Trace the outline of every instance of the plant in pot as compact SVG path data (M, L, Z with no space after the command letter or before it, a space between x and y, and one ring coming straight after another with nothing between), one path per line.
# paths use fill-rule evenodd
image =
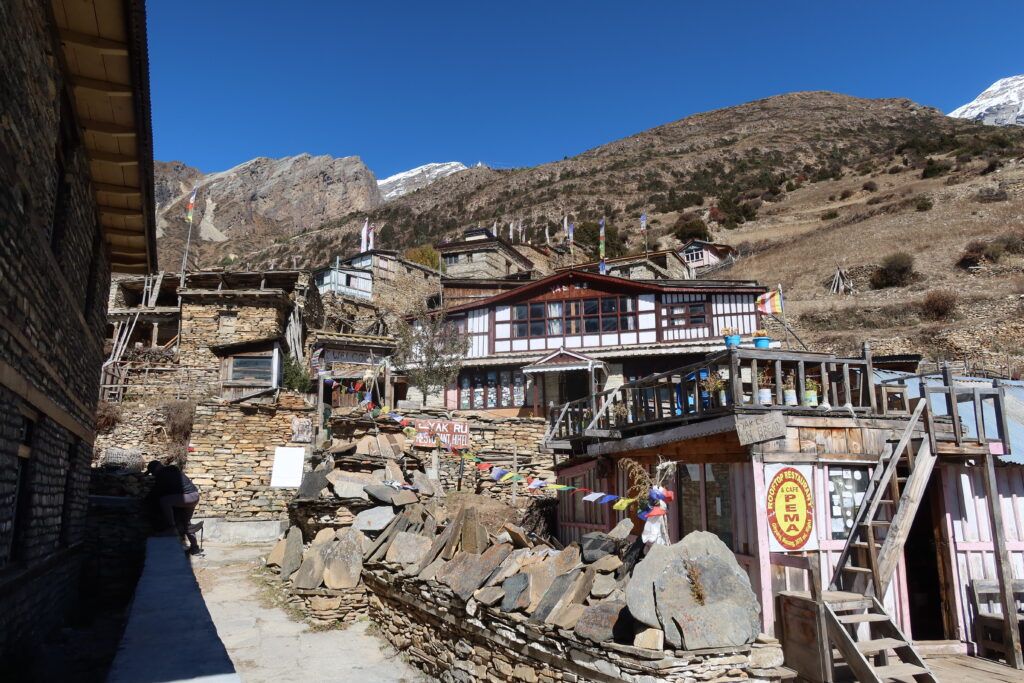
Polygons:
M817 380L813 378L807 378L805 381L805 387L803 399L803 404L806 406L817 406L819 393L821 386Z
M757 379L758 383L757 402L762 405L772 405L774 392L772 386L774 379L772 372L766 368L758 373Z
M726 348L734 348L739 346L741 340L741 336L738 329L733 327L724 327L721 331L722 335L723 335Z
M717 405L724 408L728 402L728 398L726 390L726 381L719 371L710 374L701 381L701 388L710 395L717 398Z
M753 340L755 348L762 349L766 349L770 348L771 339L766 329L756 329L753 335Z
M799 402L795 385L795 379L794 372L790 371L784 375L783 386L784 403L788 406L798 406Z

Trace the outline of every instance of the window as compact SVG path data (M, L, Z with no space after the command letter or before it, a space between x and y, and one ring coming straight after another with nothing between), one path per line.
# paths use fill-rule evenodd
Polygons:
M707 305L706 302L688 302L690 303L674 304L669 306L667 315L669 327L703 327L708 325Z
M636 298L623 296L612 296L599 298L520 304L513 306L511 311L512 317L511 331L514 338L547 337L570 335L607 333L637 329Z
M466 253L465 255L466 257L466 261L471 263L474 259L473 258L473 253Z
M257 383L273 384L273 354L237 356L231 359L230 379L234 381L247 381Z
M845 540L852 529L857 512L866 492L870 477L869 468L865 466L844 467L836 466L829 466L828 475L830 504L831 538L835 540Z
M515 408L524 406L526 401L526 379L524 374L517 370L466 370L461 373L458 383L459 392L458 405L460 410L502 408Z
M684 260L687 262L694 262L702 260L703 254L703 249L698 247L692 247L687 249L684 253Z
M446 266L449 266L457 264L459 260L458 254L444 254L444 262Z

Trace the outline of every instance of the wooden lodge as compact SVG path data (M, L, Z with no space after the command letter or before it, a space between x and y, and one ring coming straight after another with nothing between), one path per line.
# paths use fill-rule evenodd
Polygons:
M789 665L805 679L880 681L906 675L920 681L937 680L920 653L978 654L1022 668L1016 619L1004 620L1002 614L1018 614L1024 593L1024 466L1010 454L1007 420L999 381L964 387L946 373L942 384L880 382L867 345L861 358L774 350L732 349L707 355L699 361L559 406L545 440L557 452L558 483L623 496L630 487L619 461L629 457L653 471L660 463L675 462L675 474L666 487L676 491L666 522L672 542L697 529L715 533L732 549L761 601L764 630L782 639ZM581 500L582 495L562 495L557 515L561 541L570 542L589 532L609 530L628 513ZM638 534L644 522L634 517Z

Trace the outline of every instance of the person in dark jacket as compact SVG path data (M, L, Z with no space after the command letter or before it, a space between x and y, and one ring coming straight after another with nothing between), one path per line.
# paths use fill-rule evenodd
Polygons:
M165 465L155 460L148 464L146 473L154 477L154 484L147 498L158 507L163 522L169 527L176 529L179 535L188 538L190 555L201 553L195 534L190 530L192 516L199 501L199 490L191 480L175 465Z

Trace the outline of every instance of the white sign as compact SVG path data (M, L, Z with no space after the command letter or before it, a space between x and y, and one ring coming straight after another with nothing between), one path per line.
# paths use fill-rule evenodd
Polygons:
M302 478L305 453L305 447L275 447L270 486L274 488L296 488L300 486Z

